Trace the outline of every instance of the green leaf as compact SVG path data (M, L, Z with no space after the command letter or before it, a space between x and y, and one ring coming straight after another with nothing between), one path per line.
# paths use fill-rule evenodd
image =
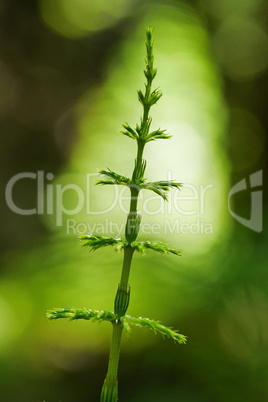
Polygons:
M162 92L157 89L156 89L151 93L149 101L150 106L151 106L157 103L157 102L162 96L163 95Z
M162 130L158 129L159 130L156 130L147 135L146 140L146 142L148 142L160 139L170 139L172 136L166 133L166 130Z
M147 318L143 318L141 317L137 318L126 315L126 316L122 317L121 320L126 328L126 330L129 330L129 326L132 325L140 327L144 327L148 328L152 330L156 333L159 333L181 344L185 344L186 342L186 337L171 328L167 327L163 325L158 321L152 320Z
M143 104L145 103L145 97L141 90L138 90L137 93L138 93L138 97L139 101Z
M104 176L108 177L108 180L98 180L96 184L98 185L102 185L106 184L115 185L115 184L120 185L124 185L128 186L129 185L131 181L130 179L118 174L114 172L110 169L106 170L99 170L99 173Z
M133 139L137 139L138 137L138 135L135 130L134 130L130 127L128 123L124 123L123 126L124 130L120 130L120 131L122 134L127 136Z
M179 256L181 256L181 251L176 249L171 248L167 245L160 242L145 241L141 242L136 242L136 241L131 243L131 246L137 251L142 253L143 254L149 249L158 252L162 254L173 254Z
M142 183L140 186L140 188L150 190L161 196L166 202L167 200L167 194L170 189L170 188L174 188L179 189L182 187L182 183L180 183L172 181L158 181L154 182Z
M86 309L77 309L61 308L57 308L48 311L47 316L49 320L53 320L61 318L67 318L70 320L74 320L81 319L88 320L94 322L108 321L112 322L116 320L116 315L112 312L106 311L102 311Z
M92 251L94 251L100 248L108 246L114 246L116 251L119 251L123 249L123 247L127 245L127 242L123 241L119 238L106 237L97 235L87 234L89 235L81 235L79 236L81 243L82 247L91 247Z

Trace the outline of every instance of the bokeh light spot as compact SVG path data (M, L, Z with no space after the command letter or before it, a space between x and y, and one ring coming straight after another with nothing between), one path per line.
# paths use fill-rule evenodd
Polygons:
M122 0L115 0L111 2L102 0L95 1L81 0L39 0L41 15L45 23L53 30L59 34L68 37L82 37L87 35L91 32L101 30L107 28L117 22L118 20L126 15L128 8L132 3L132 1Z
M257 23L252 19L237 16L235 17L230 17L223 22L215 36L214 41L216 54L226 74L235 80L252 79L268 67L268 36Z

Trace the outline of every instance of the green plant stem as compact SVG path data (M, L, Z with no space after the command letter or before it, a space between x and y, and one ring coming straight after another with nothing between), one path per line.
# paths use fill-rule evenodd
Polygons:
M119 360L120 352L121 340L122 336L123 326L120 322L114 322L113 325L112 341L111 344L109 359L108 371L103 385L100 402L117 402L118 398L118 383L117 376Z
M124 249L124 254L123 265L122 269L121 278L120 282L119 287L124 289L127 290L128 288L128 283L131 265L133 255L134 251L133 247L129 246L126 246Z
M137 142L137 155L132 177L132 184L130 188L131 197L130 202L130 208L126 223L126 238L128 245L124 247L124 257L121 278L115 298L115 313L118 318L113 325L113 330L107 375L103 387L101 397L101 402L117 402L118 398L117 385L117 375L123 327L123 323L119 319L125 316L129 303L130 293L130 289L128 284L131 265L133 254L135 250L131 243L136 240L139 232L139 228L140 218L137 212L138 197L140 189L139 184L143 181L143 177L145 168L145 161L143 161L143 153L146 142L144 139L148 132L150 125L149 111L152 104L150 103L152 82L154 77L153 74L153 66L152 43L151 35L148 29L147 34L148 34L146 46L147 46L147 63L146 67L147 75L143 105L143 114L140 129L140 136Z
M145 145L144 141L140 141L138 142L137 159L137 164L139 167L140 168L142 163L142 159L144 147Z
M119 320L118 322L114 323L113 324L113 331L111 347L110 351L109 364L107 375L107 377L113 381L117 379L117 375L119 359L120 351L121 340L122 336L123 326Z
M120 320L120 317L125 315L128 307L130 292L128 284L132 259L135 249L129 244L124 247L124 256L121 277L117 293L115 299L115 312L119 317L119 318L113 325L112 341L110 350L108 370L104 383L101 395L101 402L116 402L118 399L118 387L117 378L121 341L122 337L123 325ZM134 185L130 189L131 194L130 205L130 209L126 224L127 228L130 216L133 220L137 217L137 206L139 190L138 186ZM142 163L142 156L144 147L144 143L138 144L136 164L134 170L141 169ZM137 229L136 238L138 234L138 227Z
M139 193L141 189L147 189L153 191L167 201L167 193L170 188L179 188L181 183L166 180L151 182L146 182L144 177L146 162L143 158L143 153L146 143L159 139L167 139L171 137L160 129L150 132L151 119L149 115L150 109L161 98L162 94L158 89L151 91L152 83L157 71L153 66L153 30L149 27L146 31L146 47L147 51L146 68L144 72L147 81L145 85L145 93L138 89L138 98L143 106L143 112L140 125L136 124L135 129L131 128L128 123L123 124L123 134L137 141L137 154L131 179L116 173L109 169L99 171L106 178L99 180L97 184L108 185L124 185L130 188L130 205L125 227L125 239L90 234L79 236L83 246L89 246L93 251L105 246L112 246L118 251L123 249L124 255L121 276L114 302L114 312L82 309L75 309L63 308L50 310L47 314L49 319L67 318L71 320L84 319L93 322L110 321L113 327L107 374L105 378L100 397L100 402L118 402L118 381L117 377L120 353L120 349L123 329L129 330L130 325L148 328L174 340L179 343L185 343L187 338L171 328L164 326L160 322L140 317L136 318L126 315L129 304L130 294L129 278L133 255L135 251L143 253L147 250L153 250L162 254L170 253L176 255L181 255L180 251L158 242L146 241L136 241L139 231L141 218L137 209Z
M103 386L101 396L101 402L117 402L118 398L118 383L117 378L121 341L122 337L123 325L120 321L120 316L124 316L128 308L130 291L129 288L129 278L132 259L135 249L129 244L124 247L124 255L123 264L120 281L115 299L115 312L119 317L119 318L113 325L112 339L109 358L108 371ZM135 186L131 188L130 215L132 214L137 215L137 203L139 190ZM126 225L128 225L128 217Z
M138 186L134 185L130 188L131 193L130 210L129 215L134 216L136 215L137 211L137 206L139 190Z

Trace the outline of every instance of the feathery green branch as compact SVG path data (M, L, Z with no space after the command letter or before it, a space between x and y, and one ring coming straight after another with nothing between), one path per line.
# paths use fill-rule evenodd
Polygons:
M47 316L49 320L53 320L63 318L67 318L70 320L74 320L81 319L88 320L92 322L96 322L107 321L114 322L116 319L116 315L112 312L106 311L102 311L87 309L79 309L61 308L57 308L59 309L54 309L50 310L47 312Z
M150 250L149 249L162 254L173 254L179 256L181 255L181 251L176 249L171 248L167 245L160 242L144 241L134 241L130 244L126 241L119 238L101 237L103 236L92 235L80 235L80 239L83 247L91 247L93 252L94 251L102 247L111 246L115 247L115 251L121 251L125 247L129 247L138 252L145 254L146 250Z
M89 234L87 235L81 235L79 236L82 247L91 247L92 251L94 251L100 248L108 246L114 246L116 251L120 251L126 244L126 242L121 240L120 238L107 237L96 235Z
M130 127L128 123L124 123L123 126L124 129L119 131L122 133L122 134L127 136L132 139L137 140L138 138L138 134L135 130Z
M134 241L136 242L131 243L131 248L132 246L135 250L144 254L147 249L150 249L154 251L158 252L162 254L168 254L170 253L179 256L181 256L181 251L176 249L171 248L164 244L159 242L146 241L140 242Z
M168 191L172 188L179 189L182 187L182 183L175 182L173 181L157 181L155 182L150 182L146 183L146 182L141 184L140 187L141 188L150 190L161 196L166 202L167 200L167 195Z
M128 186L131 182L131 180L130 179L118 174L114 172L110 169L108 167L108 170L99 170L99 174L108 177L108 180L101 179L97 181L97 185L111 184L124 185Z
M159 129L154 131L150 133L146 136L146 142L155 141L153 140L162 139L170 139L172 136L167 133L166 134L166 130L160 130L160 127Z
M112 323L121 322L126 330L129 331L130 325L134 326L145 327L150 329L176 341L180 343L186 343L186 337L170 328L163 325L158 321L152 320L147 318L139 317L138 318L127 315L123 317L118 318L116 314L112 312L108 311L102 311L86 309L77 309L59 308L57 309L50 310L46 313L49 320L54 320L62 318L66 318L71 321L81 319L87 320L95 323L97 322L108 321Z
M173 329L163 325L158 321L153 320L146 318L141 317L137 318L126 315L126 316L122 317L121 319L127 331L129 329L129 325L132 325L140 327L144 327L148 328L165 336L181 344L185 344L186 342L186 338L184 335L180 334L176 331L173 330Z

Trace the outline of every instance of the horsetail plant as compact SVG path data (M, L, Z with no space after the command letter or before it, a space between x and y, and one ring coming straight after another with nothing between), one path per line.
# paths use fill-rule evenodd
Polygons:
M149 142L159 139L169 139L170 137L165 130L150 131L152 119L149 114L151 108L161 98L162 94L158 89L152 90L152 83L158 71L154 68L153 43L153 29L149 26L146 30L146 47L147 55L144 73L146 78L145 91L138 90L138 98L143 107L143 113L140 124L133 128L127 123L123 124L121 133L136 141L137 145L137 156L135 160L132 177L128 178L118 174L109 169L99 171L102 177L97 184L102 185L120 185L127 186L130 190L130 209L126 220L124 240L120 238L106 237L92 234L79 236L83 247L88 247L94 251L105 246L112 246L118 251L123 250L124 256L121 277L116 294L114 304L114 312L82 309L72 309L64 308L49 310L47 315L50 320L64 318L71 320L82 319L93 322L110 321L113 329L109 360L108 371L102 388L100 402L118 402L118 381L117 376L121 341L123 329L129 330L130 326L146 327L181 344L186 343L186 337L156 321L141 317L137 318L126 315L129 304L130 296L129 276L134 251L145 253L148 249L163 254L173 254L179 256L181 252L161 243L149 241L137 241L141 219L137 211L138 196L142 189L151 190L166 200L168 191L172 188L179 189L183 184L172 181L165 181L147 182L144 177L146 162L143 158L144 147Z

